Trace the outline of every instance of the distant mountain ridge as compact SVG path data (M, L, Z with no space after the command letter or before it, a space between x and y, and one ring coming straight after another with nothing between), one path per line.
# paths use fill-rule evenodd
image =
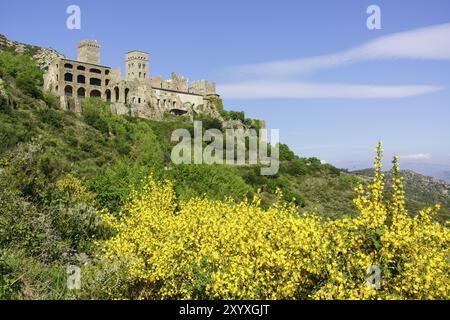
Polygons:
M401 173L404 178L404 181L406 196L409 202L409 209L417 209L432 205L437 203L441 205L443 215L448 217L450 214L450 184L446 181L417 173L411 170L402 170ZM368 180L373 177L373 169L365 169L353 171L351 173L361 177L364 180ZM385 172L386 176L385 175L386 184L389 191L390 187L391 176L389 172Z
M427 163L413 162L408 162L402 161L402 167L424 175L434 177L445 181L450 184L450 165L446 164Z
M445 159L443 163L436 163L432 161L417 161L405 160L400 157L400 163L402 168L406 170L410 170L416 173L426 176L433 177L438 179L443 180L450 184L450 163L445 163ZM363 171L368 167L368 164L360 161L347 161L339 163L332 163L341 168L346 168L347 170L352 172Z
M402 175L404 176L405 182L412 179L418 178L422 180L424 182L428 184L440 184L444 186L446 186L450 188L450 183L442 179L418 173L413 170L405 169L407 170L401 170ZM366 168L368 169L354 170L350 172L354 174L361 176L372 177L373 177L374 173L372 168ZM390 177L389 171L387 170L385 171L386 177Z

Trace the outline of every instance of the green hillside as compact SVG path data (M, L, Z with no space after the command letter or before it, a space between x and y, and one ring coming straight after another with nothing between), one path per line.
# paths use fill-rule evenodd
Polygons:
M274 201L276 188L282 189L286 200L294 200L304 211L316 208L321 212L336 216L356 212L351 201L357 179L329 165L323 165L315 158L306 159L297 157L287 146L281 144L280 153L281 164L279 175L265 178L259 174L259 167L243 167L219 165L183 165L173 166L170 162L170 154L173 144L170 140L171 132L178 128L194 129L186 118L169 116L162 122L111 115L107 103L93 99L85 99L82 115L59 109L58 98L42 91L42 72L29 56L0 51L0 186L0 243L4 264L16 273L25 272L33 290L32 297L57 297L62 293L36 288L42 282L65 276L65 270L59 266L69 262L75 262L91 252L93 239L99 239L106 236L96 214L96 210L105 209L117 213L133 189L139 190L142 180L151 173L159 179L167 178L174 181L178 199L200 196L221 200L229 196L239 201L261 190L264 208ZM210 119L203 119L204 129L217 126L217 122Z
M84 104L84 112L80 115L58 109L56 97L40 91L41 71L34 67L32 62L24 57L16 58L4 52L2 58L4 69L2 76L5 80L3 87L5 93L2 105L0 136L0 155L13 154L20 143L24 146L32 141L40 145L41 151L35 156L40 157L45 156L55 178L68 172L82 180L86 188L95 193L100 205L116 212L130 192L130 187L139 184L140 180L151 172L162 178L177 179L176 187L180 197L187 197L206 194L209 198L222 199L225 195L240 198L244 195L251 196L257 189L261 189L267 206L272 202L274 193L277 187L283 190L288 201L294 198L307 211L315 207L340 215L352 212L353 188L358 180L328 164L321 164L318 158L299 158L285 145L280 145L280 170L278 175L271 177L260 176L260 167L256 166L252 167L187 165L173 166L170 162L170 151L175 144L170 141L171 132L178 128L185 128L193 132L193 126L185 117L168 115L166 121L160 122L143 119L123 117L110 114L106 103L93 99L87 99ZM203 117L203 130L217 126L217 121ZM32 86L24 87L16 78L27 77L35 79Z
M184 128L193 131L192 123L182 117L167 116L166 121L160 122L112 115L106 103L95 99L86 99L83 104L83 114L76 114L58 109L58 98L42 91L42 72L29 56L0 51L0 272L3 279L0 283L0 298L58 299L67 297L65 266L70 263L83 264L90 261L96 249L95 240L107 239L112 234L98 214L102 209L117 214L133 192L142 188L142 181L151 174L160 181L167 179L173 181L177 201L203 195L209 199L220 200L230 197L238 202L251 197L260 189L263 209L275 202L277 188L282 189L284 200L298 204L300 212L316 210L322 216L332 218L355 215L357 211L352 201L355 196L354 189L362 178L338 169L315 158L302 158L296 155L285 145L280 145L280 172L275 176L260 176L258 166L192 165L173 165L170 161L170 154L173 143L169 140L173 129ZM448 197L433 197L435 190L430 188L427 198L414 198L413 206L436 201L444 203L444 212L448 218L449 203ZM205 129L217 126L217 121L203 117ZM410 194L422 194L421 187L410 187Z

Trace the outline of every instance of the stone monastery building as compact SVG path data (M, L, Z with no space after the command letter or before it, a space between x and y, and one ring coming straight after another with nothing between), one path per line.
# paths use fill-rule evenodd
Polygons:
M77 112L81 111L81 101L86 97L99 97L105 101L111 102L111 108L114 113L158 120L162 119L165 113L171 113L177 115L187 115L192 117L194 113L203 113L220 118L218 111L211 98L218 98L214 82L209 82L205 80L193 81L189 87L188 80L172 72L171 79L165 81L160 77L150 77L149 54L141 51L131 51L125 54L125 77L122 77L120 68L112 68L100 64L100 44L94 40L84 40L78 43L77 61L60 57L55 58L50 64L44 76L44 89L54 93L60 97L62 107Z

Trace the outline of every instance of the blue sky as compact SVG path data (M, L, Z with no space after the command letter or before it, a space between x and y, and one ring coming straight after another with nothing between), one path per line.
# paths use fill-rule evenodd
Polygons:
M123 1L32 1L16 0L0 2L0 32L12 39L55 49L71 57L76 57L76 43L82 39L96 39L102 44L101 63L124 69L124 52L136 49L150 52L150 73L168 78L172 70L191 79L210 79L216 81L227 108L246 111L248 116L265 119L269 127L280 129L280 139L301 156L314 156L342 167L354 168L370 166L374 146L380 139L385 140L387 157L396 153L403 156L403 165L427 172L426 168L438 165L450 171L450 12L450 0L405 1L356 0L274 1ZM66 25L66 9L71 3L81 7L81 30L67 30ZM367 7L376 3L381 9L382 30L370 30L366 27Z

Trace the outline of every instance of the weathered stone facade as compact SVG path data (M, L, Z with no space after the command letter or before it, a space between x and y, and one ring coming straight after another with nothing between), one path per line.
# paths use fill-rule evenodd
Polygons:
M111 103L111 108L114 113L159 120L163 118L165 113L171 113L177 115L187 115L192 118L195 113L204 113L216 118L221 119L219 112L211 101L211 97L218 97L214 83L204 80L194 81L190 87L186 79L172 72L170 80L163 80L160 76L150 77L149 54L141 51L131 51L125 54L125 77L122 76L119 68L114 69L100 64L100 46L96 40L83 40L78 45L78 51L77 60L73 60L62 57L57 57L49 64L44 77L44 89L54 93L60 97L62 107L77 112L81 111L81 101L86 97L98 97Z

